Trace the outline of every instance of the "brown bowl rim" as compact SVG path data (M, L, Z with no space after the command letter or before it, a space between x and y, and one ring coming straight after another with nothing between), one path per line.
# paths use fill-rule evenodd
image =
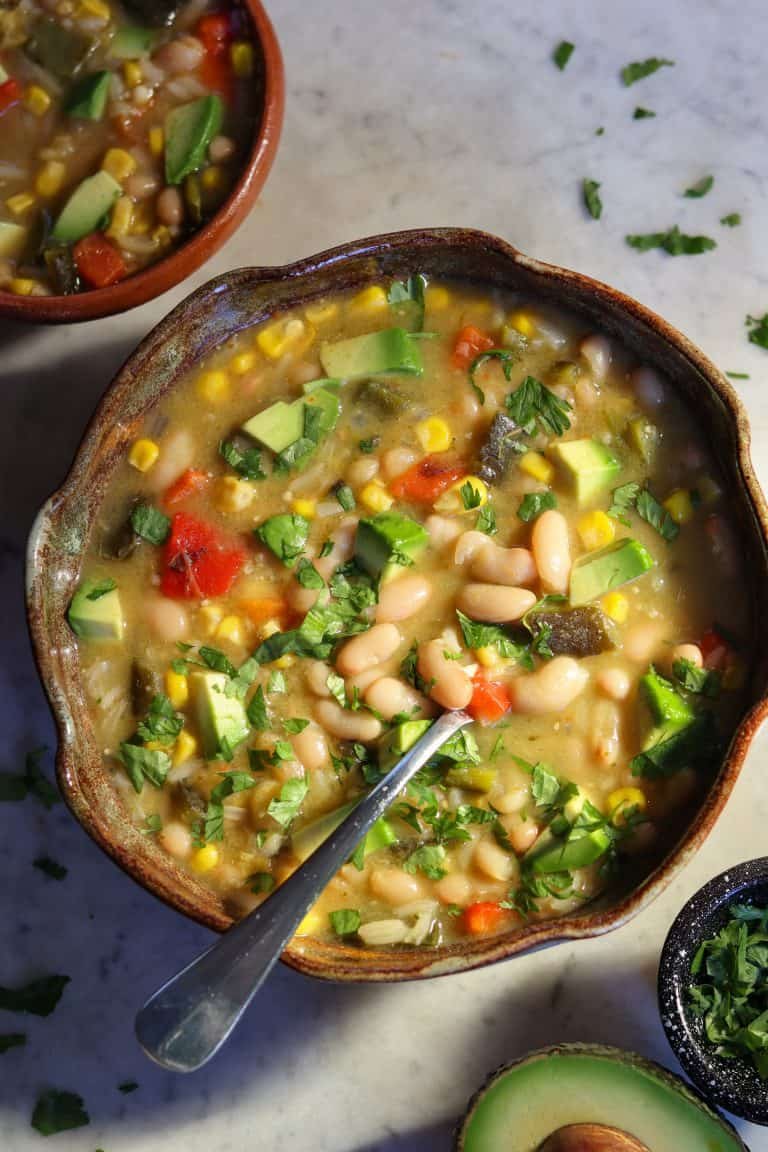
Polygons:
M262 114L249 153L234 187L215 215L178 248L153 265L109 287L90 290L77 295L20 296L0 289L0 318L36 323L68 323L89 321L125 312L154 299L183 281L214 255L240 225L255 202L268 176L275 158L283 124L285 100L285 81L283 59L276 33L261 0L243 0L253 23L255 39L261 46L264 62L264 89Z
M111 826L107 831L77 785L77 743L66 698L57 689L54 659L44 622L50 590L38 557L44 549L46 528L68 502L78 500L78 485L85 478L89 443L103 431L109 404L129 387L128 369L149 349L154 353L172 333L182 311L199 298L246 280L260 284L287 281L299 284L314 273L336 267L356 257L374 257L406 247L417 252L446 246L492 253L534 274L536 279L556 286L570 284L605 308L614 306L653 330L695 370L724 405L736 434L736 467L763 552L768 552L768 508L749 457L750 433L745 409L727 378L689 340L651 310L618 290L584 275L531 258L497 237L473 229L433 228L385 234L342 245L289 265L239 270L223 274L197 289L159 324L135 350L104 395L84 435L67 479L42 507L32 527L28 543L26 587L28 620L36 660L59 736L56 770L62 793L73 814L89 834L132 878L172 907L213 930L223 931L233 923L211 891L194 882L195 897L172 888L173 876L190 878L170 861L165 861L163 874L144 869ZM309 937L294 938L282 955L285 963L306 974L337 981L372 982L428 978L476 968L543 946L601 935L625 924L655 899L671 882L707 838L732 791L753 738L768 713L768 685L739 723L719 772L702 805L676 845L638 885L609 908L516 927L513 934L464 941L442 948L393 952L322 942ZM375 267L358 282L381 278ZM125 821L124 834L129 839L132 826Z

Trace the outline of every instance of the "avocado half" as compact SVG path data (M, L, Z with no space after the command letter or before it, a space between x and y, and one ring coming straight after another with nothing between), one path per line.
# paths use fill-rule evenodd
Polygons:
M636 1055L608 1047L568 1044L536 1051L494 1073L472 1100L456 1135L455 1152L536 1152L551 1133L570 1124L597 1123L631 1134L652 1152L749 1152L734 1129L679 1078L658 1065Z

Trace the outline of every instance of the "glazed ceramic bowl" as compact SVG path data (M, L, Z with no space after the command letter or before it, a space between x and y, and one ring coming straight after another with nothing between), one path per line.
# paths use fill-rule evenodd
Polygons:
M257 53L256 76L262 92L262 113L238 179L229 196L213 217L178 248L157 263L109 287L66 296L20 296L0 290L0 317L35 323L65 323L92 320L123 312L155 298L185 279L213 255L241 224L252 207L270 171L276 152L282 126L284 105L284 76L282 56L274 29L260 0L244 0L250 14Z
M669 1042L686 1073L706 1096L731 1113L757 1124L768 1125L768 1085L746 1061L725 1059L716 1055L704 1034L702 1022L695 1018L688 1007L687 992L691 982L690 966L701 942L714 936L728 922L728 908L735 903L768 907L768 856L737 865L709 881L684 905L671 927L663 947L658 976L658 996L662 1022Z
M202 286L154 329L126 363L96 412L65 484L42 509L31 534L28 561L29 616L39 667L59 729L58 771L62 790L75 816L102 847L138 881L175 908L216 929L225 930L231 921L221 900L184 871L128 822L96 745L81 680L76 646L64 615L76 582L81 558L110 478L144 416L191 366L236 331L325 294L358 288L383 277L402 278L412 273L506 289L571 309L588 329L598 328L627 345L639 359L663 372L694 408L724 473L749 585L745 590L757 621L768 615L768 513L750 463L747 419L728 381L696 348L655 314L612 289L576 273L540 263L484 232L437 229L380 236L353 243L286 267L233 271ZM649 903L667 885L703 842L726 802L753 737L768 708L768 653L764 648L751 656L745 712L716 779L683 833L649 866L624 878L624 886L580 912L550 922L525 924L498 936L472 939L432 949L385 951L296 938L285 953L286 961L310 974L344 980L391 980L433 976L486 964L553 941L594 936L620 926Z

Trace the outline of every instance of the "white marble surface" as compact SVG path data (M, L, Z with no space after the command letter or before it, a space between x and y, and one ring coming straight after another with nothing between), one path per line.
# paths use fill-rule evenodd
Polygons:
M280 263L365 234L418 225L472 225L498 233L530 253L611 281L668 317L726 369L752 374L738 386L751 412L757 468L768 478L768 355L745 341L744 316L768 309L768 170L765 62L768 12L762 0L554 0L527 6L503 0L328 0L272 0L271 10L283 43L289 82L284 138L272 178L246 226L192 283L124 317L66 331L0 326L0 517L2 764L13 768L27 748L54 739L24 630L21 596L23 543L36 507L63 476L87 417L127 351L186 291L217 271L248 263ZM564 1040L602 1041L635 1049L675 1066L658 1022L654 989L658 951L668 924L687 895L724 866L766 851L765 737L758 739L728 809L708 843L664 897L629 926L604 939L560 947L466 976L400 987L330 987L278 970L229 1048L209 1069L182 1080L146 1063L132 1037L132 1013L157 983L210 939L138 889L99 854L61 806L49 815L33 802L0 808L3 914L0 920L0 983L54 970L73 977L59 1008L50 1019L0 1017L0 1033L22 1025L29 1033L28 1047L0 1057L0 1149L27 1152L41 1142L28 1125L33 1100L42 1086L69 1088L85 1095L93 1124L54 1140L59 1152L241 1152L448 1152L452 1121L493 1066L539 1044ZM635 254L622 236L675 224L718 237L718 251L695 259ZM671 56L678 64L626 91L617 78L623 63L652 55ZM600 224L586 218L578 189L584 175L601 181L605 212ZM70 867L68 879L57 885L30 866L43 848ZM717 177L714 191L702 201L680 199L680 191L709 171ZM550 65L551 48L564 37L578 45L565 74ZM768 1151L767 1130L743 1127L753 1152ZM657 119L632 122L636 103L657 110ZM744 226L724 230L717 219L740 210ZM115 1086L131 1077L141 1088L126 1097Z

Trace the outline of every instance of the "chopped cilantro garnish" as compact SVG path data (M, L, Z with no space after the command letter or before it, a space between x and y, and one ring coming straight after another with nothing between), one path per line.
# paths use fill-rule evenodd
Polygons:
M267 684L267 694L281 694L287 691L286 681L283 672L278 670L273 670L269 676Z
M130 523L133 530L138 536L154 545L160 545L165 542L169 534L171 521L164 513L150 505L142 503L133 508L130 514Z
M589 213L593 219L600 219L603 207L601 198L599 194L600 183L594 180L585 178L582 183L583 196L585 205Z
M681 232L676 224L669 231L645 234L631 234L626 236L626 242L632 247L641 252L645 252L659 247L672 256L701 254L717 247L716 240L704 235L688 235Z
M519 353L506 349L490 349L479 354L474 358L469 367L469 375L471 387L477 396L480 404L485 405L485 394L476 381L475 374L482 364L495 359L501 362L504 375L507 380L511 379L512 368L519 358Z
M495 535L498 531L495 512L491 504L487 504L480 509L475 525L475 529L484 533L490 536Z
M59 881L64 879L68 873L68 869L46 854L36 858L33 862L33 866L42 872L48 877Z
M427 284L426 278L420 274L409 276L408 281L394 281L390 286L387 296L388 303L397 312L413 313L413 321L409 326L418 333L423 329L425 305L425 291Z
M150 704L149 711L137 727L137 735L143 743L160 743L167 747L173 744L182 729L184 721L183 716L175 711L168 697L158 693L153 698Z
M512 659L526 667L532 667L529 645L512 639L501 626L476 622L457 610L457 616L459 620L463 638L468 647L476 650L487 647L494 647L502 657Z
M140 829L143 834L148 835L153 835L159 833L162 829L163 825L161 816L156 813L147 816L144 823L144 826Z
M85 598L90 601L96 601L108 593L116 589L117 585L116 581L110 577L107 577L93 585Z
M196 830L198 841L202 843L216 842L223 840L224 818L224 800L230 796L250 789L257 783L249 773L235 770L231 770L220 774L221 780L212 790L202 826L198 825Z
M711 175L707 175L691 186L686 189L683 194L687 198L702 198L710 191L714 184L714 177Z
M561 41L554 50L553 55L553 60L558 69L562 71L565 69L570 59L575 47L573 43L566 41Z
M31 1126L44 1136L49 1136L57 1133L82 1127L90 1123L89 1115L85 1109L82 1097L75 1093L54 1089L50 1089L41 1093L37 1100L31 1119Z
M266 473L262 466L262 455L260 450L252 445L241 449L235 441L221 441L218 447L219 453L238 475L247 480L258 480L266 478Z
M656 118L656 112L638 105L634 110L633 117L636 120L648 118Z
M720 225L728 227L735 227L740 225L742 221L740 213L730 213L720 218Z
M631 525L626 513L634 508L640 491L640 485L635 482L629 482L614 489L612 493L612 502L607 514L627 526Z
M275 888L276 884L275 878L269 872L253 873L247 880L251 892L255 894L269 893Z
M343 709L347 707L347 699L344 679L336 673L332 672L327 676L326 685L331 695Z
M359 440L358 447L361 453L366 454L372 453L379 445L381 441L381 437L377 436Z
M359 912L355 909L338 909L329 913L329 918L332 929L336 935L341 936L354 935L360 927L362 920Z
M482 499L482 494L469 480L460 486L460 494L463 506L465 510L472 510L480 506Z
M299 559L296 571L296 581L304 588L312 590L320 590L325 587L325 583L322 577L313 564L307 558L303 557Z
M555 436L560 436L571 427L568 413L572 406L533 377L527 376L516 390L506 397L506 406L510 416L526 434L533 435L537 429Z
M122 742L118 754L118 758L125 767L134 788L138 794L142 791L145 778L149 780L155 787L162 788L171 765L171 758L167 753L159 749L148 749L142 745L129 742Z
M255 693L249 702L246 709L246 713L249 723L258 731L266 731L269 726L269 718L267 706L263 688L259 684Z
M282 720L282 726L286 733L291 734L298 734L305 730L309 725L310 721L304 718L289 718Z
M662 58L651 57L644 60L630 63L621 70L621 78L625 86L629 86L653 74L663 67L674 66L674 61Z
M550 491L545 492L527 493L524 497L519 506L517 514L522 521L528 523L539 517L543 512L557 507L557 501L554 493Z
M282 828L287 828L296 817L309 790L309 784L305 776L298 778L291 778L283 783L279 796L270 801L267 812Z
M265 520L254 532L259 538L286 567L292 567L305 548L309 533L309 521L301 515L288 513L280 513Z
M750 330L748 336L749 341L764 349L768 350L768 311L761 317L746 316L746 325Z
M0 773L0 802L19 802L32 795L49 810L61 800L58 792L41 770L39 761L46 748L41 747L26 754L24 771L20 773Z
M0 1010L26 1013L44 1017L49 1016L55 1009L70 978L64 975L54 974L33 981L17 988L0 987Z
M446 851L443 845L438 844L430 845L419 846L403 863L403 869L414 875L418 870L430 879L439 880L447 874L446 861L447 863Z
M710 698L715 698L719 696L722 684L722 679L719 671L696 666L692 661L683 658L673 662L673 674L676 681L688 692Z
M669 543L678 536L680 528L667 511L646 488L641 488L636 482L630 482L615 489L612 494L612 504L608 511L608 515L628 526L630 522L627 515L630 510L634 510L640 518L644 520L660 534Z

